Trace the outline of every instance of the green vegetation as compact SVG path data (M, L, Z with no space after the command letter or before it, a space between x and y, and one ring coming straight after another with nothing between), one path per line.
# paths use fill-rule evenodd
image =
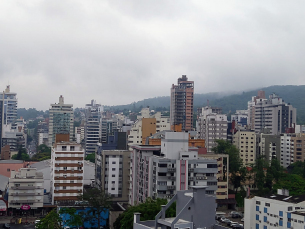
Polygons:
M27 155L26 149L21 147L20 145L18 148L18 153L12 156L12 159L15 160L21 160L26 161L30 160L28 153Z
M17 111L17 117L21 117L26 120L36 119L37 117L41 115L46 116L48 112L48 111L46 112L42 111L38 111L34 108L24 109L26 108L18 108Z
M85 160L89 161L93 163L95 163L95 153L91 153L93 154L88 154L85 158Z
M51 148L44 144L42 144L37 147L37 152L34 156L33 154L32 160L35 161L40 161L47 160L51 158Z
M147 198L145 202L143 203L129 208L118 217L114 224L114 229L132 229L133 227L133 221L134 213L141 213L141 221L152 220L154 220L156 215L161 211L161 205L166 205L168 200L164 199L159 199L154 200L150 198ZM174 202L166 212L166 217L175 217L176 215L176 205Z
M62 229L61 223L62 223L61 217L59 215L56 211L56 209L53 209L52 211L47 214L44 218L40 220L40 222L35 225L35 228L40 229Z

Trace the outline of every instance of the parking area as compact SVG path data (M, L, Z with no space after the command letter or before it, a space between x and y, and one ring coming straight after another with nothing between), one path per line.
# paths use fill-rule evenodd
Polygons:
M218 221L220 225L225 226L231 228L241 229L244 228L243 225L244 223L242 222L243 216L243 214L239 212L234 212L234 211L232 212L227 212L226 214L222 214L218 215L217 220Z

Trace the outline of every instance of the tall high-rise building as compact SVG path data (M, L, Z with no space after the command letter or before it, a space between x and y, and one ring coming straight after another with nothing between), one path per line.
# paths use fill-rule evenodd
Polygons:
M61 204L65 205L70 201L74 201L78 200L78 196L83 193L84 177L84 151L81 146L75 142L67 141L68 136L62 135L57 135L56 143L53 145L51 155L51 186L50 191L52 195L52 204Z
M252 96L252 97L251 101L248 101L248 114L247 123L249 127L249 129L254 130L255 128L255 106L258 99L266 99L265 95L265 91L260 90L259 92L258 90L258 95L256 96Z
M93 99L90 104L86 104L85 111L85 151L86 155L88 154L95 153L96 151L97 145L100 141L101 137L101 105L96 103Z
M257 99L255 106L255 124L254 122L255 133L259 133L263 131L263 129L269 129L271 134L277 135L286 132L286 129L293 127L296 123L296 108L293 108L292 105L285 103L284 100L275 94L271 94L268 99Z
M193 105L194 85L194 81L188 81L188 79L186 75L182 75L182 77L178 79L178 84L176 85L173 84L171 88L170 112L170 122L172 130L174 130L176 125L181 125L183 131L188 131L193 129Z
M10 124L14 123L17 118L17 102L16 93L10 92L10 86L9 84L0 96L0 100L3 101L3 124L7 125Z
M197 121L197 138L201 139L205 139L205 146L207 150L207 152L212 152L212 148L216 146L216 144L215 140L220 139L226 140L227 138L227 129L228 125L227 120L227 115L223 114L213 113L213 109L210 107L203 107L202 110L201 114Z
M73 130L74 121L73 123L74 118L73 113L73 105L71 104L64 104L64 97L61 95L59 98L59 103L57 104L51 104L51 108L49 110L49 141L48 141L50 148L55 142L55 138L56 134L69 134L70 136L70 142L71 140L72 142L74 129Z

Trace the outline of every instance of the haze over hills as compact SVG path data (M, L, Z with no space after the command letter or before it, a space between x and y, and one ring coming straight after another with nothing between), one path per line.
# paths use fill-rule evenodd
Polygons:
M284 99L284 101L291 104L297 108L297 124L305 124L305 85L296 86L297 85L276 85L240 93L236 94L228 95L228 93L218 93L194 94L194 108L196 112L197 107L207 106L207 101L208 99L211 106L223 107L223 113L229 114L235 112L236 110L247 109L247 102L251 100L252 96L256 96L258 90L264 90L267 98L271 93L275 93ZM140 110L140 108L148 106L152 109L159 110L169 110L170 102L170 96L165 96L161 97L151 98L136 102L131 104L115 106L107 107L104 108L115 111L132 110Z

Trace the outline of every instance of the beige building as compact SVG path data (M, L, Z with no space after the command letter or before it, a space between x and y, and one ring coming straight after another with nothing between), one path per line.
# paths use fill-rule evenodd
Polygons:
M217 182L216 199L228 199L228 176L226 176L226 170L228 169L229 163L229 156L225 154L198 154L199 158L204 158L213 159L217 160L217 164L218 172L216 176L217 176Z
M29 205L31 209L36 210L34 209L42 208L43 206L44 185L43 175L41 172L37 172L36 168L20 168L19 171L11 170L11 177L9 178L8 191L9 189L8 202L8 208L12 208L17 209L23 208L24 205Z
M166 130L170 130L170 126L169 117L163 117L160 112L154 113L156 114L151 115L150 112L149 108L143 108L141 111L141 115L138 115L136 122L133 125L128 136L128 142L129 150L133 150L131 148L132 145L144 145L147 137L151 136L156 133L159 132Z
M64 141L59 141L52 146L51 159L51 178L50 176L51 184L50 191L52 194L52 204L65 204L66 202L73 201L77 200L79 195L83 193L84 175L84 151L80 144L74 142Z
M234 134L233 139L233 143L239 150L240 154L240 158L241 158L244 165L250 164L254 164L256 159L256 135L254 131L251 131L239 130Z
M291 154L294 158L294 161L292 162L300 161L304 161L305 159L305 134L301 133L297 134L292 134L291 137Z

